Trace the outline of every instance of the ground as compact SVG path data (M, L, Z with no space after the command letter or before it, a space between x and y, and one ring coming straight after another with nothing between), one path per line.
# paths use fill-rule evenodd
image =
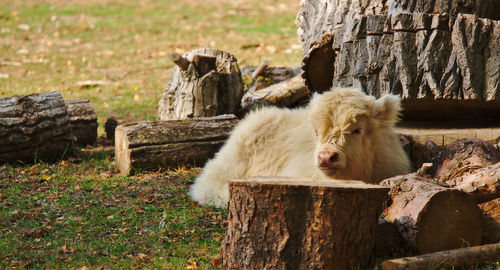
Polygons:
M301 54L294 21L300 1L268 0L229 1L225 0L148 1L102 0L77 1L73 0L10 0L0 5L0 98L15 95L54 91L59 91L65 99L84 98L92 102L98 116L99 134L103 135L103 124L109 116L139 119L156 119L157 105L173 65L167 56L174 52L180 53L207 45L228 51L236 56L240 66L257 65L263 60L269 60L276 66L294 66L300 64ZM101 145L78 150L76 157L49 163L35 159L31 164L0 165L0 269L9 267L22 268L100 268L213 268L219 266L218 253L224 230L225 210L198 206L187 197L187 188L199 172L199 168L182 168L141 173L131 177L120 177L108 148ZM102 80L104 84L93 87L79 87L78 82L86 80Z

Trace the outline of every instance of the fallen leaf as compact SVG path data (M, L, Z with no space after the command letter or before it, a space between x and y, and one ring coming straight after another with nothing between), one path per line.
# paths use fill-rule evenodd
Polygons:
M191 259L187 261L187 263L188 265L186 269L198 269L197 266L196 262L193 260Z

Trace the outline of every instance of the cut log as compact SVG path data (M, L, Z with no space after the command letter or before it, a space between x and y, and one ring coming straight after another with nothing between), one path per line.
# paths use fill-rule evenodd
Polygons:
M128 175L133 173L138 170L146 170L162 168L169 168L186 165L203 166L206 161L212 157L224 143L233 127L237 124L237 118L233 115L222 115L222 116L181 120L159 121L142 121L118 126L115 131L115 157L119 170L122 175Z
M397 227L394 223L379 219L379 222L376 227L375 234L376 239L375 242L375 254L377 258L389 258L400 257L405 256L410 254L410 252L407 248L403 238Z
M124 119L123 119L111 117L106 120L104 127L106 134L106 139L112 141L116 140L115 139L115 130L118 125L121 125L135 123L139 121L140 120Z
M95 144L97 140L97 127L98 129L97 118L93 106L89 100L83 100L78 99L74 100L67 100L65 101L70 122L73 135L76 137L76 144L82 146Z
M432 269L477 269L477 265L483 265L496 263L500 258L500 244L493 244L473 247L449 250L426 254L418 256L401 258L384 261L381 265L383 270L409 270Z
M481 213L474 200L466 193L458 190L445 188L430 182L425 178L411 174L383 180L382 185L391 186L390 194L392 199L391 203L384 211L382 215L385 220L395 223L411 249L421 253L426 253L450 249L472 246L480 244L482 235Z
M454 187L467 193L471 195L477 203L481 203L489 201L500 197L500 162L496 163L496 164L469 172L459 177L443 182L438 182L442 185L449 187Z
M221 250L224 269L368 269L374 261L375 229L379 212L382 202L387 196L388 189L380 186L370 185L355 181L350 183L332 180L320 181L313 181L301 179L272 177L263 177L231 181L229 185L228 226Z
M480 209L484 212L482 214L483 232L482 244L496 243L500 242L500 198L496 198L496 199L486 202L479 204Z
M243 110L248 110L254 106L265 105L274 105L280 107L289 107L306 97L311 93L305 85L302 77L300 75L276 84L274 84L265 88L257 90L253 89L246 92L242 99L241 105Z
M158 116L158 120L174 120L201 117L206 117L225 114L232 114L237 113L242 95L243 91L243 85L240 71L235 57L229 53L210 48L203 48L194 50L186 53L181 57L172 56L172 60L176 63L166 87L162 98L159 103ZM188 62L186 69L186 61Z
M500 161L500 150L495 147L484 140L467 138L465 139L459 140L445 147L444 148L443 160L436 166L436 172L434 176L438 181L443 182L454 179L463 175L468 172L487 166L494 164Z
M74 151L74 138L71 132L71 127L65 103L61 96L58 92L45 93L22 96L17 96L0 99L0 163L21 161L26 162L33 162L37 160L49 160L60 159Z
M499 120L500 116L500 41L500 8L496 0L467 1L453 0L430 1L416 0L387 1L383 0L304 0L301 5L296 21L299 37L302 42L304 54L302 65L306 84L313 91L323 92L333 86L345 87L350 86L361 87L365 92L378 96L387 93L397 94L403 97L404 119L413 120L476 120L480 119Z

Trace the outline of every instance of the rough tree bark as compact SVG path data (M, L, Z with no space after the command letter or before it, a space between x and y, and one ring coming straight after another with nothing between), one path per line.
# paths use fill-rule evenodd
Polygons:
M91 145L95 144L97 140L97 117L94 110L93 106L89 100L83 100L77 99L75 100L67 100L65 101L70 122L73 135L76 137L76 144L82 146L90 144Z
M221 251L224 269L366 269L374 262L374 234L380 207L388 192L387 188L356 182L349 183L333 181L313 181L301 179L272 177L264 177L232 181L229 185L228 225Z
M115 130L117 126L121 125L134 123L139 121L140 120L124 119L111 117L106 120L104 127L106 134L106 139L112 141L116 140L115 139Z
M234 114L238 111L243 89L241 74L235 57L229 53L215 49L209 48L198 49L185 53L182 57L178 55L173 56L172 60L176 63L166 87L162 98L159 103L158 116L158 120L173 120L200 117L206 117L225 114Z
M333 86L352 86L361 87L365 92L378 96L385 93L392 93L402 96L405 109L404 119L426 120L489 119L500 119L500 72L500 7L496 0L467 1L453 0L430 1L416 0L400 0L396 1L374 0L363 1L359 0L306 0L302 2L296 21L304 52L303 63L305 83L314 91L322 92Z
M17 96L0 99L0 163L20 161L27 162L32 162L36 159L50 160L63 158L62 157L73 152L74 138L71 132L71 127L64 100L58 92L45 93L22 96Z
M128 175L132 173L136 170L143 170L175 167L181 165L192 165L201 166L218 151L228 137L232 129L237 123L237 118L233 115L221 115L221 116L180 120L160 121L142 121L118 126L115 131L115 159L122 175Z
M391 203L384 211L382 215L387 221L394 222L410 247L416 251L422 253L472 246L480 244L482 235L481 213L474 200L466 193L458 190L445 188L429 182L424 178L411 174L384 180L381 184L391 186L390 194L392 199Z
M409 270L432 269L476 269L478 263L494 263L500 259L500 243L466 248L449 250L412 257L399 258L382 262L382 270Z
M496 243L500 242L500 198L496 198L496 199L486 202L479 204L480 209L483 211L482 215L483 231L484 229L482 241L483 244Z

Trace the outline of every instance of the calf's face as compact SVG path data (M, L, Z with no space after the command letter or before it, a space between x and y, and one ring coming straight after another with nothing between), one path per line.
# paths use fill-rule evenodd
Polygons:
M337 89L314 98L311 103L311 111L310 118L313 128L314 135L316 139L315 164L325 175L331 178L361 180L370 174L372 161L376 155L374 145L378 144L378 136L381 130L391 128L397 120L397 116L400 109L399 97L393 96L385 96L376 101L374 97L366 95L359 90L347 89Z

